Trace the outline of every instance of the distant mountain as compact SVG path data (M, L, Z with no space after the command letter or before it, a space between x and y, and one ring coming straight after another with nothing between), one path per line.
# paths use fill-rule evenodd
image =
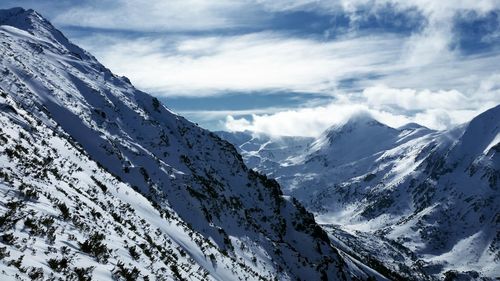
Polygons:
M233 144L237 150L242 156L249 168L258 170L271 176L273 171L279 166L296 156L302 155L314 139L315 138L308 137L269 136L265 134L255 134L249 131L239 132L230 132L220 131L215 133L223 139Z
M357 115L345 122L328 129L298 154L292 152L285 160L271 166L257 169L277 178L283 187L285 193L296 197L310 210L314 212L340 248L356 256L375 267L379 264L392 273L385 274L396 279L405 278L420 280L458 277L468 279L477 275L492 278L500 276L500 195L499 190L500 168L500 105L481 114L468 123L446 131L434 131L417 124L409 124L396 129L387 126L364 114Z
M400 131L387 126L379 122L365 114L359 114L354 116L344 123L330 127L317 139L311 144L306 153L295 159L295 163L312 163L309 165L330 166L340 166L362 160L368 157L372 157L378 153L394 146L398 139Z
M114 75L90 54L71 43L45 19L32 10L14 8L0 12L0 280L81 280L361 280L374 277L379 280L386 280L382 276L333 246L328 236L304 207L294 199L283 195L277 182L247 168L234 147L214 134L198 127L167 109L155 98L134 88L127 78ZM270 149L278 162L285 158L276 149Z

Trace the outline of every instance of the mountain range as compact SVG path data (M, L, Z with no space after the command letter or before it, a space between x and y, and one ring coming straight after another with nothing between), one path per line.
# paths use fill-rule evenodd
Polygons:
M344 122L330 127L319 137L310 139L287 137L282 140L278 137L254 135L249 132L230 133L226 132L219 134L235 145L248 164L260 163L253 168L277 179L286 194L295 197L309 210L314 212L316 217L340 248L374 267L384 266L384 271L395 279L428 280L457 277L466 280L482 278L496 278L500 276L500 201L499 190L500 168L500 105L479 115L469 122L444 131L437 131L415 124L410 124L397 128L387 126L366 113L356 114ZM279 145L280 157L273 157L269 152ZM227 137L232 134L240 137Z

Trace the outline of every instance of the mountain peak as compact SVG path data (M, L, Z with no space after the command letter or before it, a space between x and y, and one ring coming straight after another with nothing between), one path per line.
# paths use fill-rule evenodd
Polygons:
M14 8L6 9L0 9L0 25L7 25L15 27L19 29L24 30L29 32L37 29L43 26L52 25L35 11L31 9L26 9L19 7Z
M410 130L424 129L428 129L428 128L424 126L414 122L411 122L396 128L401 131Z
M315 158L319 155L323 155L330 159L331 164L337 164L346 163L370 156L389 147L396 141L399 131L381 123L375 119L372 115L366 112L361 112L352 116L344 122L333 126L328 129L317 139L309 146L307 159L311 159Z
M340 136L346 134L351 133L355 131L367 132L367 130L377 130L377 128L391 130L397 131L396 130L380 122L373 117L370 113L366 112L360 112L351 116L343 122L334 125L327 129L323 135L331 141Z
M361 111L352 115L347 119L343 122L346 124L350 124L355 123L359 124L368 123L372 123L374 122L379 123L369 112Z
M27 32L35 36L39 39L48 41L56 45L61 46L69 52L77 55L81 58L88 58L90 57L85 51L73 44L56 28L46 19L34 10L32 9L26 9L19 7L7 9L0 9L0 26L7 25Z

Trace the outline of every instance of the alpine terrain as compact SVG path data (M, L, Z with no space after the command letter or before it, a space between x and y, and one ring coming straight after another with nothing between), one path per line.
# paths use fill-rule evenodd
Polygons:
M32 10L14 8L0 12L0 280L268 280L386 280L383 276L334 246L328 235L309 212L296 200L283 194L278 182L248 168L233 146L216 135L199 127L170 111L155 98L134 88L127 78L114 75L90 54L71 43L45 19ZM296 159L290 169L308 175L311 168L322 167L315 176L309 175L301 183L289 176L282 179L292 193L299 195L314 181L328 182L301 199L313 210L333 215L343 206L353 214L349 223L362 225L376 232L374 224L361 224L360 218L379 224L376 233L396 240L413 233L401 242L419 253L431 255L435 264L467 248L481 249L462 263L498 260L498 234L494 231L498 221L498 151L498 115L493 111L452 132L433 133L417 138L419 131L394 131L381 149L389 149L376 156L366 150L357 170L345 155L342 163L334 160L335 142L349 136L340 129L334 129ZM331 172L336 181L322 180L319 175ZM483 267L484 273L496 274L495 268ZM277 168L272 174L289 173ZM275 160L281 163L286 157L280 156ZM454 239L445 239L451 232Z
M234 143L248 162L253 163L257 157L262 165L255 168L277 179L284 189L284 193L295 197L314 213L337 246L393 279L426 280L492 280L500 276L500 105L479 115L468 123L446 131L435 131L416 124L409 124L400 128L392 128L379 122L366 113L360 113L343 122L328 129L319 137L306 144L304 149L288 149L296 144L282 146L280 150L290 152L275 161L257 145L247 146L247 142L234 142L235 138L227 138L228 132L220 135ZM246 133L254 143L272 146L268 141L257 141L264 138Z

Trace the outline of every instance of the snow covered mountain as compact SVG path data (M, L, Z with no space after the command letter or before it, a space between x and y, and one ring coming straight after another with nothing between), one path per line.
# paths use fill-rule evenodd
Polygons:
M282 194L278 182L247 168L233 146L212 133L202 129L165 108L157 99L134 88L127 78L114 75L88 53L71 43L47 21L34 11L15 8L0 12L0 279L136 280L141 277L145 280L359 280L370 278L385 280L382 276L334 247L326 233L298 201Z
M376 268L381 266L386 275L396 279L405 278L416 280L447 278L473 278L478 275L493 278L500 276L500 196L499 189L500 167L500 105L481 114L468 123L447 131L433 131L414 123L395 129L382 124L366 114L356 115L343 124L333 126L309 144L301 155L292 154L270 169L258 169L277 179L283 187L285 193L296 197L310 210L315 212L318 219L336 242L337 246Z

